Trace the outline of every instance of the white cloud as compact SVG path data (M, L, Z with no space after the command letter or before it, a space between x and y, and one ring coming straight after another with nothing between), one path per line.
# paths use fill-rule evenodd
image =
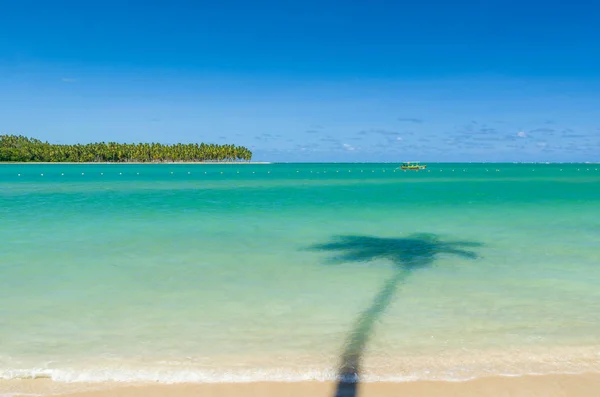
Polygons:
M350 151L354 151L355 149L352 145L345 143L342 145L345 150Z
M73 78L68 78L64 77L60 79L62 80L61 81L65 83L72 83L77 81L77 79Z
M403 141L403 138L401 137L397 137L396 140L399 141Z
M525 132L521 131L517 133L517 136L521 138L523 138L527 137L527 134Z

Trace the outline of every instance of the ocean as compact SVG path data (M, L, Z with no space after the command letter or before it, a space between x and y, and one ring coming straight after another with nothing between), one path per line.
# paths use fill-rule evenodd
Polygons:
M0 164L0 379L48 378L61 382L223 382L324 380L336 378L349 357L361 364L354 370L362 381L433 379L460 380L492 375L600 372L600 164L447 164L429 164L427 170L403 172L394 164L252 164L226 165Z

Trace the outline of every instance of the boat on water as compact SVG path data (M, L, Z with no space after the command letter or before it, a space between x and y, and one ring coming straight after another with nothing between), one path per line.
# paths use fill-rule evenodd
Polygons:
M420 164L420 162L403 162L399 168L403 170L421 170L426 169L426 165L424 164Z

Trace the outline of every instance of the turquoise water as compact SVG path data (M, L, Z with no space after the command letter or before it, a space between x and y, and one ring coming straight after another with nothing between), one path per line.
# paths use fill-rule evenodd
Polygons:
M431 164L428 171L403 172L388 164L144 165L26 165L0 165L0 378L47 377L62 381L122 381L197 382L322 379L333 378L357 318L368 308L386 281L403 271L388 307L375 314L364 352L361 375L367 380L462 379L494 374L600 371L600 166L596 164Z

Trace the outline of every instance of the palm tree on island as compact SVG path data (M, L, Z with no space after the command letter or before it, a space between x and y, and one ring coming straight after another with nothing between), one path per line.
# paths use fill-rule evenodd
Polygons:
M159 143L139 143L135 144L108 142L69 145L61 144L52 144L35 139L22 136L10 135L0 135L0 162L156 162L182 162L233 161L251 161L252 153L248 148L231 144L221 145L200 143L164 145Z

